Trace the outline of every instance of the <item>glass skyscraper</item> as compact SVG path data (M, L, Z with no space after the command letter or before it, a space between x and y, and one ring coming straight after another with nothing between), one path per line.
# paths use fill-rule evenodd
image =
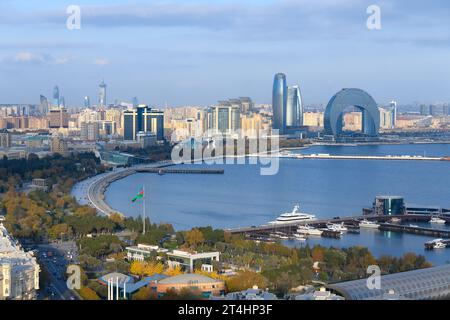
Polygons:
M84 99L84 107L86 108L90 108L90 101L89 96L85 96Z
M274 78L273 89L273 97L272 101L273 113L273 123L272 125L273 129L278 129L280 134L284 134L286 130L286 122L287 100L287 91L286 78L285 74L281 73L277 73Z
M299 86L289 86L288 89L287 94L286 117L286 128L292 127L293 128L297 128L303 125L303 107L301 94Z
M56 108L58 108L60 105L60 97L59 90L58 86L55 86L53 90L53 104L52 106Z

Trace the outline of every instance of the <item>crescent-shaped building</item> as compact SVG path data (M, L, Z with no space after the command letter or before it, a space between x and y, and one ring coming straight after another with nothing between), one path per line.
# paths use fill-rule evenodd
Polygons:
M345 108L353 106L362 111L362 131L364 135L375 137L373 136L378 136L380 125L380 116L377 104L373 98L366 92L360 89L354 88L349 88L347 89L343 89L333 96L327 105L324 117L324 124L325 134L336 136L342 135L343 131L343 116Z

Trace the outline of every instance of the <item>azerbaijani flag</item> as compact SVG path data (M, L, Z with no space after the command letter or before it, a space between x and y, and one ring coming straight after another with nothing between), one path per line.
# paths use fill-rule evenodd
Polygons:
M144 191L143 186L140 191L132 200L132 202L136 202L135 201L144 197Z

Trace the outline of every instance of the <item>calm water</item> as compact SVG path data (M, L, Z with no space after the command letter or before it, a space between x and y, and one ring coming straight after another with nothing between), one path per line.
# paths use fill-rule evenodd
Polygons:
M281 159L279 174L272 176L261 176L259 165L229 165L217 166L225 169L225 175L175 175L137 174L113 183L106 192L106 200L114 208L131 216L136 216L142 213L142 203L132 203L131 200L141 186L145 185L147 196L147 213L154 222L170 222L178 229L210 225L223 228L263 224L274 219L282 212L290 211L295 203L300 203L302 211L313 213L320 217L359 215L362 208L371 206L374 197L380 194L399 195L404 196L407 203L414 204L450 207L450 162L402 161L309 160ZM423 243L431 238L426 237L369 231L363 231L360 235L348 234L339 240L323 239L309 239L310 243L346 247L357 244L367 246L378 256L382 254L400 255L405 252L412 251L426 255L432 263L441 264L450 261L450 249L425 253ZM433 145L429 144L419 145L393 145L342 147L317 146L298 151L304 153L395 155L403 154L435 156L450 155L450 144ZM196 169L202 165L190 165Z

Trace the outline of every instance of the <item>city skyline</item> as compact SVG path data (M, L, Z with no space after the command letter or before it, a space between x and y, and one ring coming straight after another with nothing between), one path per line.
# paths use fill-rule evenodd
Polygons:
M67 30L66 25L68 1L49 1L37 4L7 1L0 4L2 21L10 27L0 29L3 41L0 62L2 103L36 103L40 94L48 96L47 89L57 84L64 89L66 104L70 106L83 106L83 96L97 97L98 85L103 78L107 82L110 99L128 100L135 96L153 105L208 105L217 102L217 97L236 96L251 96L256 103L267 103L271 102L270 91L273 74L283 72L301 85L305 104L327 103L330 96L345 87L362 87L372 94L376 101L382 102L394 99L401 104L416 102L431 103L450 101L448 73L450 69L448 55L449 21L445 18L449 12L444 1L435 1L432 5L414 1L384 1L380 3L382 22L382 30L368 30L366 26L368 1L361 0L323 1L247 1L239 3L233 1L207 2L169 2L150 4L140 1L122 6L116 1L84 1L77 1L81 9L81 30ZM34 80L39 76L39 84Z

